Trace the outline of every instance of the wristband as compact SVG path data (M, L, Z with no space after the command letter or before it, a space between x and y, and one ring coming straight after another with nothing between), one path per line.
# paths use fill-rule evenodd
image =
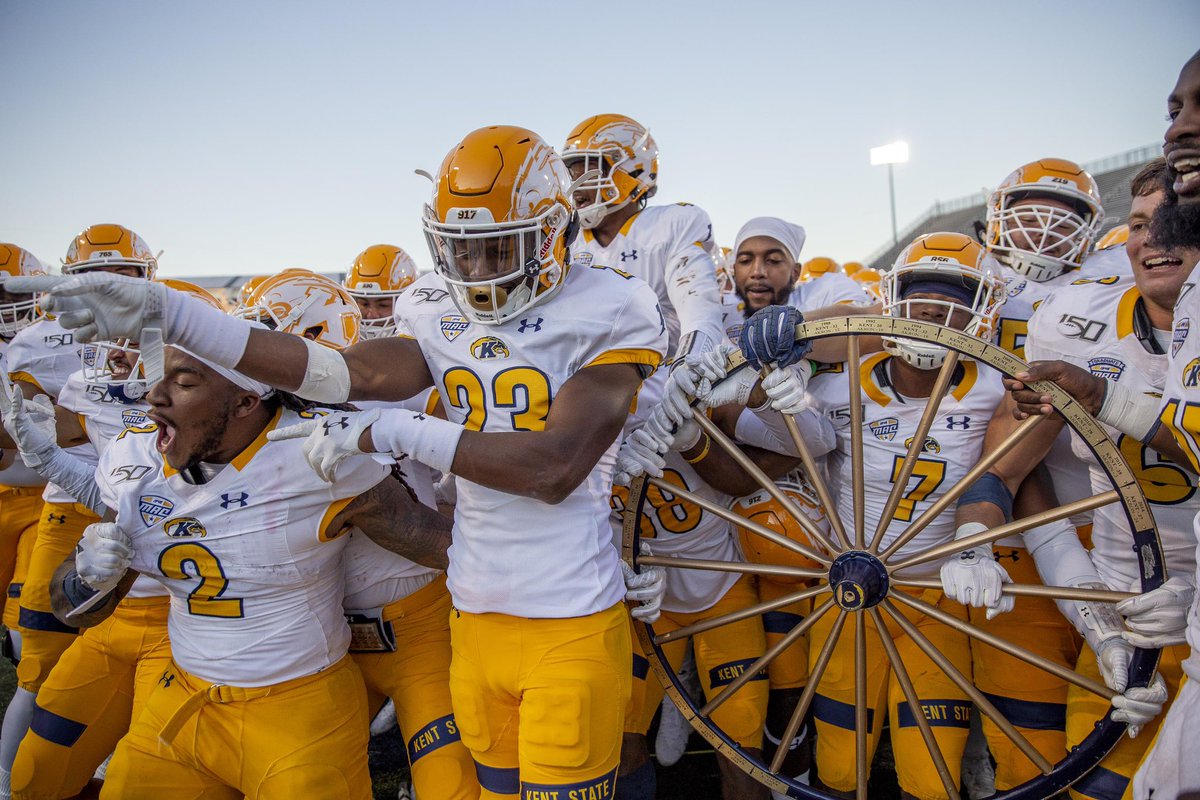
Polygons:
M1157 423L1161 406L1161 400L1133 390L1111 381L1106 381L1106 389L1103 402L1096 419L1140 441L1144 441Z
M960 507L979 502L985 502L993 504L1003 512L1006 523L1012 521L1013 496L1003 481L993 473L988 472L975 481L960 497L957 504Z
M436 470L446 473L451 471L459 440L464 430L462 425L426 415L405 410L385 410L371 427L371 436L377 452L390 452L395 456L405 452L412 458Z
M301 336L301 341L305 344L308 354L304 377L296 393L301 398L319 403L345 403L349 398L351 381L348 368L343 357L339 351Z
M187 294L163 286L164 294L160 305L165 308L164 319L169 326L166 332L166 343L179 345L195 354L228 368L235 369L245 353L252 327L250 322L224 313ZM156 294L151 290L147 304L149 314L153 316L151 309L155 307Z

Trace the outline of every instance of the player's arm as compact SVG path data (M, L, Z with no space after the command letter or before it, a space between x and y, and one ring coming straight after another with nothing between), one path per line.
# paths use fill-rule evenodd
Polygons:
M680 322L679 355L710 349L723 338L723 310L720 299L720 291L716 279L716 266L710 253L706 248L711 245L712 232L710 219L703 210L694 206L679 206L672 208L676 229L673 248L667 257L665 267L665 282L668 296Z
M451 542L451 520L417 501L394 475L389 476L356 498L331 520L326 533L336 533L348 526L355 526L380 546L424 566L445 570L448 564L446 552Z
M76 413L55 404L54 408L56 440L60 447L73 447L87 442L88 438L79 417ZM0 430L0 448L7 449L16 449L19 445L6 430ZM33 399L23 391L22 391L23 399Z
M1039 380L1050 380L1057 384L1099 420L1142 442L1152 449L1190 471L1194 469L1185 451L1175 439L1168 426L1158 423L1162 400L1149 395L1140 395L1097 377L1080 368L1062 361L1033 361L1026 372L1018 373L1016 379L1006 379L1005 383L1015 404L1014 414L1019 420L1034 415L1051 415L1055 413L1049 397L1029 385Z
M450 470L458 477L494 489L551 503L561 502L588 477L604 452L617 438L628 415L632 401L642 381L640 367L630 363L593 365L580 370L565 382L551 405L544 429L539 431L489 432L463 431Z

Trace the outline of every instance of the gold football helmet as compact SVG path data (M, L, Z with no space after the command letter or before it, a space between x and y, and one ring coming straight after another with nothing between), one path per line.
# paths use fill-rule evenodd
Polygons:
M800 282L807 282L815 279L825 274L839 271L839 266L837 262L831 258L825 257L815 257L803 263L801 269Z
M561 156L577 182L573 187L581 227L588 229L596 227L608 214L629 204L643 202L657 192L658 148L647 128L629 117L617 114L602 114L588 118L575 127L568 136Z
M157 269L157 259L143 239L137 234L124 226L113 224L96 224L85 229L72 241L62 265L62 274L73 274L101 268L133 267L140 271L139 278L154 279Z
M438 171L432 199L425 208L423 224L437 273L443 278L460 313L481 324L498 324L517 316L556 293L565 275L567 246L575 229L572 203L567 194L569 175L559 155L534 132L513 126L492 126L471 132L449 152Z
M395 297L402 293L417 277L417 265L403 249L393 245L379 244L367 248L358 255L342 285L356 301L374 298ZM380 318L369 319L364 316L362 323L362 338L377 338L395 335L396 329L394 318L389 314Z
M738 515L811 548L818 549L798 522L789 515L767 491L761 490L739 499L733 504L732 509ZM746 560L752 563L780 565L801 568L816 568L820 565L808 558L738 526L737 531L741 548ZM776 482L778 486L809 518L820 530L829 531L829 525L824 510L817 499L815 493L799 473L793 473ZM773 581L798 582L805 580L773 577Z
M269 328L302 336L332 348L341 350L359 341L361 333L361 315L353 298L333 279L307 270L292 268L264 280L252 293L246 304L235 312L236 316L261 322Z
M1096 246L1096 250L1100 250L1119 245L1125 245L1128 240L1129 234L1129 226L1126 224L1120 224L1110 230L1101 237Z
M11 294L0 289L0 337L10 338L22 329L37 321L37 294ZM46 268L33 254L17 245L8 243L0 243L0 278L46 274Z

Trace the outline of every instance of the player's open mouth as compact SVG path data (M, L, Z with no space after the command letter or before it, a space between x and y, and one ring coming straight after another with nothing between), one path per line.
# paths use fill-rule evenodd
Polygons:
M157 425L157 434L156 449L161 453L165 453L174 442L176 435L176 428L161 418L154 418Z
M764 286L748 285L744 292L747 299L751 298L766 299L770 301L774 299L776 293L768 286Z
M1148 258L1142 260L1142 266L1145 271L1150 272L1161 271L1182 265L1182 260L1171 255L1162 255Z
M1173 154L1170 160L1170 166L1177 173L1172 187L1176 193L1182 195L1189 195L1200 190L1200 156L1188 154L1180 156Z

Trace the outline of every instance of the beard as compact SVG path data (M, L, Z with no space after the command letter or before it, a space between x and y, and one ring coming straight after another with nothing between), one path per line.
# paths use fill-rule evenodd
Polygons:
M233 407L233 402L227 398L222 408L211 415L205 424L206 434L187 459L186 469L197 466L201 462L210 461L219 454L222 448L222 441L226 432Z
M764 309L767 305L787 305L792 291L792 287L785 287L775 292L769 304L763 305ZM749 300L741 287L735 287L735 294L742 303L744 317L749 318L757 309L752 309L750 300Z
M1164 179L1165 198L1156 210L1151 220L1150 231L1150 242L1153 246L1168 250L1200 248L1200 203L1181 203L1171 184L1173 179L1172 170L1167 168Z

